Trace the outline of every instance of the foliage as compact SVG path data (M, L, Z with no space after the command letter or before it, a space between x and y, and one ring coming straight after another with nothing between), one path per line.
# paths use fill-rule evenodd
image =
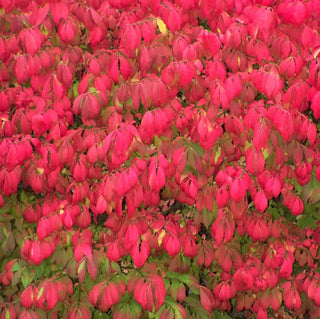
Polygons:
M0 0L0 119L0 312L1 318L248 318L315 318L320 316L319 247L320 158L318 133L320 112L320 44L319 27L320 5L318 0L288 1L258 0L177 0L173 1L93 0L54 1L38 0Z

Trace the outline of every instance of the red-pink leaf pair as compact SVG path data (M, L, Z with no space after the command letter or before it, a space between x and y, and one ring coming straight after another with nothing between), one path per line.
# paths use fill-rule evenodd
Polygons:
M158 158L154 157L151 157L149 161L148 178L148 182L149 186L153 191L158 192L159 192L161 188L165 185L166 181L165 169L169 166L169 163L165 156L161 154Z
M212 235L216 240L216 242L219 246L223 241L227 243L231 241L234 235L235 227L235 222L234 222L232 214L226 209L219 209L218 212L218 216L214 223L212 224L211 233L212 231Z
M165 285L161 277L155 274L147 275L147 280L140 279L135 283L134 287L134 298L145 310L152 311L155 309L155 311L158 311L164 302L166 293ZM128 284L128 292L129 290L129 282Z
M98 306L101 311L106 312L111 306L116 304L118 302L119 298L119 293L124 294L125 290L125 287L123 282L116 283L110 282L108 284L100 283L94 285L92 289L89 293L89 300L94 306Z

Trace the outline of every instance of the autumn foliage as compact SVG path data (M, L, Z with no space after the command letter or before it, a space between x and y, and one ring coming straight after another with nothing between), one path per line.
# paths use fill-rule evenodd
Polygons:
M161 318L316 318L320 316L320 267L318 263L320 239L320 138L318 131L320 124L320 0L163 0L33 0L0 0L0 319L71 318L113 318L118 319Z

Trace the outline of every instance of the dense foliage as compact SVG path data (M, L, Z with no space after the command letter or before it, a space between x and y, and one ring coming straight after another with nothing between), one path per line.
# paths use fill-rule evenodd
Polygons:
M320 111L320 1L226 0L71 0L0 0L0 226L0 318L114 318L118 319L159 318L315 318L320 315L320 276L318 263L320 238L319 208L320 204L320 138L318 134Z

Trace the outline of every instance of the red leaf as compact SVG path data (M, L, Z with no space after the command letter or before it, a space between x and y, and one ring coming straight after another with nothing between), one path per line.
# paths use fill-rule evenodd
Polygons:
M83 243L81 243L80 246L83 253L88 259L92 259L92 247L90 245Z
M314 115L316 119L320 118L320 91L318 91L313 97L312 99L311 108L314 113Z
M195 69L193 65L189 62L184 62L186 63L179 63L178 68L179 78L179 82L182 87L186 87L189 83L190 84L195 75Z
M126 252L125 248L123 246L119 241L115 241L109 245L107 252L107 258L112 261L117 262Z
M238 290L243 291L251 290L254 284L255 277L258 276L258 271L256 268L252 267L247 267L249 268L241 268L236 271L234 275L234 282L235 286Z
M42 35L40 32L40 34L35 30L37 29L23 29L19 35L20 38L23 43L24 47L29 54L34 54L38 52L40 48L42 43L42 38L41 40ZM40 36L41 34L41 38Z
M266 196L264 192L260 190L261 191L258 191L254 197L254 203L257 210L257 211L262 212L263 212L267 209L268 205L268 201Z
M285 23L291 23L297 26L299 26L304 23L307 17L307 11L304 3L299 1L295 2L286 2L279 5L277 12L279 16L283 19Z
M268 226L267 227L266 223L263 218L253 218L247 221L247 230L248 234L252 237L254 241L262 241L262 242L266 241L270 234L270 232Z
M205 48L210 52L211 56L214 56L219 50L221 46L221 43L217 35L214 33L207 30L201 30L200 36L199 36L203 43ZM223 63L218 62L218 65L222 67L224 70L224 66L221 64ZM207 65L211 62L212 64L211 60ZM224 78L221 79L224 80ZM214 63L217 61L213 62Z
M146 21L146 22L142 24L141 30L141 34L147 46L156 36L156 29L154 25L153 21Z
M173 235L166 233L162 241L162 245L163 247L171 257L173 257L179 253L181 248L180 243L177 237Z
M140 31L138 27L134 25L128 24L125 29L125 30L122 35L120 45L121 46L125 49L130 57L134 57L136 55L135 51L139 46L141 42L141 35Z
M134 264L135 267L140 268L144 265L149 256L150 252L150 246L148 242L146 241L142 241L141 243L137 242L131 249L130 253L132 257Z
M66 91L63 86L61 82L58 80L56 76L53 76L53 86L54 92L58 99L61 100L65 94L66 92Z
M46 18L49 11L49 5L48 3L43 7L39 7L38 5L34 5L32 9L32 12L30 18L30 24L33 26L39 26Z
M294 216L296 216L302 214L304 210L304 205L302 199L298 197L294 195L295 196L292 196L288 204L288 206Z
M232 215L225 210L221 209L219 209L217 218L213 224L211 230L213 236L216 240L216 241L219 246L222 242L224 240L225 244L232 240L234 234L235 228L235 224Z
M180 240L184 254L186 257L190 257L192 258L196 256L198 251L197 250L197 246L194 239L192 234L188 235L189 234L184 234L184 238L182 235L180 238Z
M120 55L119 57L120 65L120 71L123 78L126 82L131 76L132 70L131 63L125 57Z
M149 111L147 111L144 115L141 122L139 129L139 133L143 141L147 144L151 144L153 140L155 132L154 131L154 125L155 119L153 113Z
M301 299L296 287L295 283L290 283L292 282L287 281L280 287L285 290L283 292L283 297L285 304L288 309L292 309L297 310L301 307Z
M270 132L270 130L266 121L264 120L260 120L256 125L254 129L254 133L253 144L256 150L258 151L262 149L262 148L266 148L268 140L269 140Z
M157 165L159 166L157 167L156 163L158 160L154 158L150 158L150 162L148 178L148 183L151 189L155 191L155 192L159 192L161 188L165 185L166 181L165 174L164 170L161 165Z
M30 258L36 265L40 265L44 258L42 249L40 245L37 241L33 241L31 246L30 253Z
M56 285L52 283L49 283L46 289L46 297L47 305L49 310L52 310L57 303L59 299L59 297Z
M134 299L146 310L152 311L153 303L152 297L153 299L152 289L149 282L144 282L141 278L136 284L134 292Z
M16 59L16 61L14 69L14 73L17 79L17 81L20 85L27 80L27 61L26 56L22 55L19 55Z
M166 85L160 80L156 80L152 83L151 90L151 97L153 102L155 106L159 107L165 105L169 100L169 91Z
M164 14L163 19L167 26L169 30L173 33L174 33L181 28L181 20L180 16L177 11L176 8L166 3L168 8L164 12Z
M108 285L103 288L103 291L101 301L100 310L102 307L103 311L104 311L108 310L111 306L116 304L118 302L119 298L119 292L117 288L113 283L109 283Z
M140 237L138 226L137 228L136 224L129 224L125 233L124 238L125 247L128 251L132 247L138 243L139 235Z
M50 226L47 218L41 218L38 223L37 228L37 233L39 240L43 240L45 237L49 235L50 231Z
M119 173L121 174L117 174L117 178L115 182L113 179L114 186L115 187L112 187L113 185L107 185L109 186L106 192L106 199L102 196L99 197L97 203L97 209L98 207L99 201L101 202L99 206L103 207L103 211L101 209L101 214L107 208L108 204L107 201L111 201L113 195L114 196L118 196L116 197L121 198L130 191L130 187L127 174L123 173Z
M34 295L33 294L33 287L31 286L29 286L22 292L21 297L21 304L24 308L28 309L32 306L33 302Z
M29 319L33 319L37 318L35 316L35 312L27 310L23 310L20 314L19 317L22 318ZM12 315L8 312L6 312L10 315L8 316ZM12 317L15 318L15 317L16 316ZM10 317L9 317L10 319L12 318ZM7 318L7 313L6 316Z
M90 301L92 305L97 306L100 302L102 286L103 286L103 283L99 283L95 285L94 285L89 293L89 301Z
M55 2L50 2L50 12L53 19L56 25L58 26L62 18L63 19L67 19L68 15L69 15L69 11L68 7L64 1Z
M263 154L261 150L262 149L257 150L250 147L249 147L245 153L246 165L247 170L252 174L256 174L257 175L261 174L264 170L265 162Z
M225 87L223 86L225 85L218 80L216 80L211 87L210 90L211 101L214 106L216 106L220 107L220 105L221 105L223 109L227 109L229 107L230 101Z
M0 112L4 112L8 110L9 106L9 101L7 96L5 92L3 91L1 92L0 93Z
M73 79L73 75L72 68L70 65L62 64L60 64L57 69L57 75L56 77L59 81L63 85L65 89L69 89L71 87ZM78 90L79 91L79 87L80 85L79 83ZM81 95L82 91L81 93L79 92Z
M117 56L113 61L111 65L110 72L110 76L113 81L117 84L118 84L120 79L119 66L119 59Z
M58 34L62 42L66 44L70 44L74 41L75 35L75 28L71 21L69 20L62 20L59 25L58 30Z
M214 295L215 293L216 298L222 301L225 301L234 297L236 293L236 290L233 283L225 282L220 282L222 283L218 284L214 290Z
M72 174L76 182L84 182L87 178L88 174L88 170L87 167L83 161L80 161L74 165L72 172Z
M284 76L288 79L298 75L301 71L304 64L303 59L302 61L301 57L297 56L298 57L289 57L281 61L280 65L279 66L279 73Z
M246 193L247 187L245 187L245 183L239 178L235 178L232 183L230 189L230 196L235 202L239 202L240 201L244 198Z
M85 319L90 319L91 317L88 310L85 308L81 306L80 306L76 308L72 308L68 314L68 318L72 319L76 319L80 318Z
M165 285L161 277L155 274L151 274L153 275L149 275L150 281L152 285L153 297L155 304L155 309L156 311L160 309L160 308L163 304L165 300L166 292Z
M206 76L212 81L213 81L217 79L221 81L222 82L224 82L226 78L226 68L224 64L222 62L218 61L209 61L206 65L206 70L205 68Z
M201 304L204 308L205 309L210 312L214 309L215 305L215 299L212 292L207 288L202 286L200 286L200 298Z

